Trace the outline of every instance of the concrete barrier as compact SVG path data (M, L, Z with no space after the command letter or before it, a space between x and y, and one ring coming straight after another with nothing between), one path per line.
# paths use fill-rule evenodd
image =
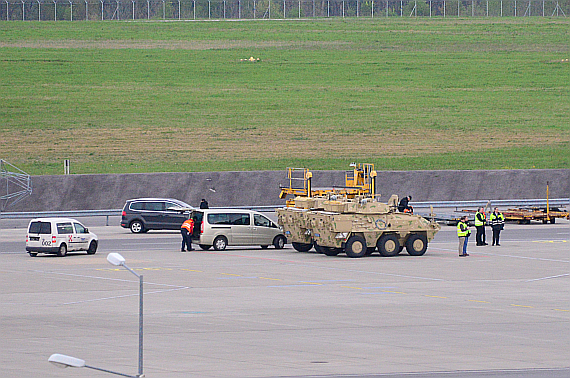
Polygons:
M156 197L177 198L197 207L201 198L206 198L212 206L276 205L285 202L279 199L280 185L287 185L286 171L164 173L45 176L32 176L33 194L5 211L19 211L85 210L121 208L127 198ZM412 195L414 201L487 200L492 199L525 199L546 198L546 181L550 182L550 198L570 198L570 169L558 170L505 170L483 171L378 171L377 192L382 194L381 200L387 200L391 194ZM313 187L343 186L345 171L313 171Z

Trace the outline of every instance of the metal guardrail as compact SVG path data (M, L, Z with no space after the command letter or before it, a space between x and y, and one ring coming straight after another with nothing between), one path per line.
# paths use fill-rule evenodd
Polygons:
M524 199L522 200L486 200L464 201L441 201L419 202L409 202L415 209L425 208L459 208L464 209L490 206L503 208L510 207L546 207L546 199ZM0 219L27 219L43 217L92 217L103 216L107 217L107 225L110 216L121 216L122 209L108 209L106 210L82 210L60 211L24 212L0 212ZM225 208L242 209L246 209L264 212L270 212L285 205L262 205L260 206L244 206L222 207L212 207L212 209L221 209ZM548 202L550 207L564 207L570 205L570 198L562 198L560 199L550 199Z

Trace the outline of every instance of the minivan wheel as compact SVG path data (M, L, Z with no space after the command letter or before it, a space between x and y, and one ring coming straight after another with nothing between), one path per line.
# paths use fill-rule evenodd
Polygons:
M89 255L92 255L96 253L97 249L97 241L93 240L92 240L87 251L88 256Z
M285 245L286 241L285 237L281 235L278 235L274 238L273 243L274 247L277 249L283 249Z
M144 225L141 221L137 220L131 222L129 227L132 233L140 233L144 232Z
M219 237L216 237L213 243L213 246L216 251L221 251L226 249L227 245L227 241L226 237L222 236L217 236Z
M66 256L67 252L67 247L65 243L62 243L59 248L57 255L60 257L62 257Z

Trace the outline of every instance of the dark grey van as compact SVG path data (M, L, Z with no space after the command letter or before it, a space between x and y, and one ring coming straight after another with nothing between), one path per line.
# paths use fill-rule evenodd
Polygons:
M134 233L142 233L152 229L158 230L163 229L174 230L178 230L187 218L188 220L189 212L183 212L176 209L187 209L193 207L186 203L175 199L153 198L128 199L123 207L121 225L124 228L128 228Z

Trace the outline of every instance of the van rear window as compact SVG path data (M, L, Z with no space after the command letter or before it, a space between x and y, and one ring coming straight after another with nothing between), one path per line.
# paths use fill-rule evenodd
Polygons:
M44 222L36 221L31 223L29 229L29 233L42 234L51 234L51 223L49 222Z

